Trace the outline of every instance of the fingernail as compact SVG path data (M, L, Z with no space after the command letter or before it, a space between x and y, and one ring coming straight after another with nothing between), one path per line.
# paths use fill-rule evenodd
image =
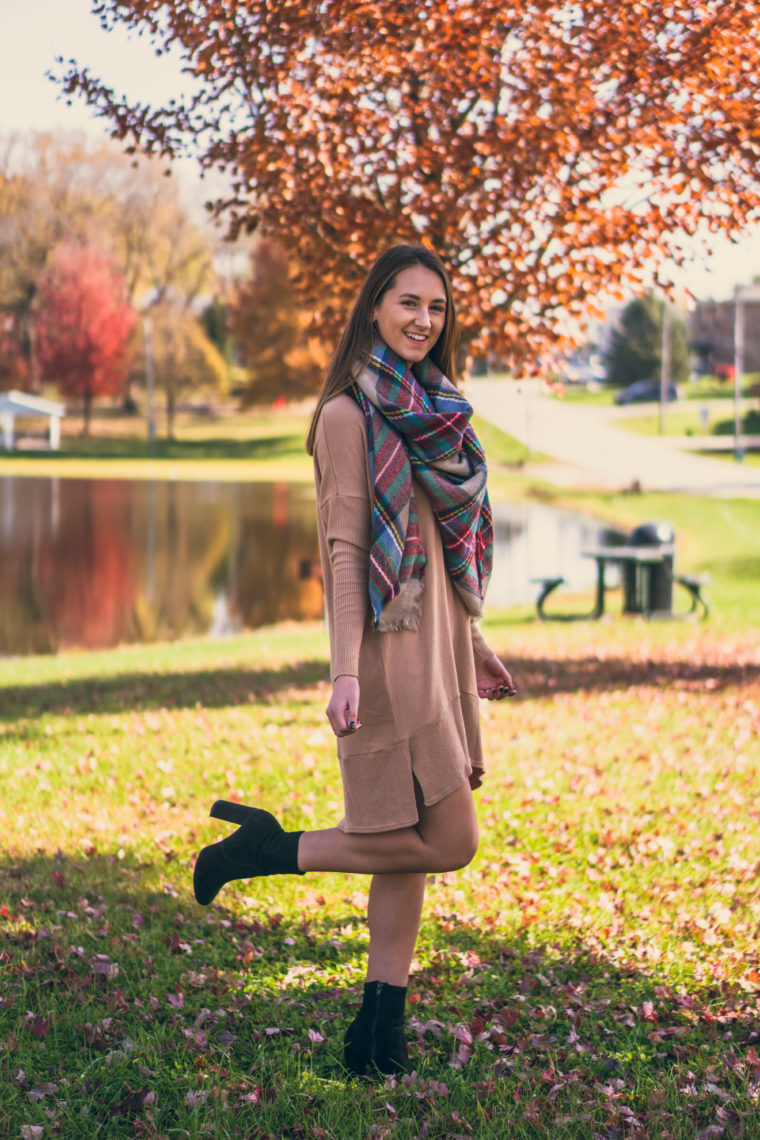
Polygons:
M353 730L354 729L356 728L356 722L354 721L350 721L349 724L349 728Z

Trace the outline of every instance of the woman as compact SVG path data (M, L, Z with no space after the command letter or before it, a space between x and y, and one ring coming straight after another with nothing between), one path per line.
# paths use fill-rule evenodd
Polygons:
M453 374L456 328L451 286L441 260L426 247L400 245L383 254L368 273L338 347L312 420L306 447L314 457L320 543L331 651L332 693L326 714L337 738L346 814L336 828L286 833L268 811L217 801L210 815L241 825L236 833L200 852L194 875L196 899L205 906L230 879L269 874L327 870L370 874L368 970L362 1005L344 1038L344 1062L349 1071L360 1075L373 1066L386 1074L410 1069L404 1029L404 1006L410 965L419 928L427 873L456 870L471 862L479 835L472 794L482 775L478 698L500 699L515 692L509 672L485 643L476 624L491 568L492 528L484 456L470 424L471 407L446 377Z

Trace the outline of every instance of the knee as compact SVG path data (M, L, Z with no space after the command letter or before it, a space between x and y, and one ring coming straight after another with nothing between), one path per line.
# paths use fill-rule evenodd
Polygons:
M447 871L456 871L464 868L472 861L478 849L479 837L477 827L470 828L464 831L452 839L445 856L446 866L440 869Z

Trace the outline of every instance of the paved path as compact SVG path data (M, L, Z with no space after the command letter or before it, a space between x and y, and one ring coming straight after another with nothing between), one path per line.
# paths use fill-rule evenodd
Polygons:
M636 435L616 426L608 408L568 403L542 394L537 382L483 379L471 379L466 386L466 394L478 414L525 444L534 452L542 452L560 463L530 466L532 472L550 481L575 486L622 489L638 485L643 490L682 491L719 496L741 496L760 497L760 467L731 460L698 456L682 452L670 438ZM646 406L638 405L645 415Z

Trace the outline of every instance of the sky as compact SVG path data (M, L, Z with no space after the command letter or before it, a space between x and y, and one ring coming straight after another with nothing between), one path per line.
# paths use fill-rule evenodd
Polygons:
M152 103L162 103L182 92L186 84L179 59L170 55L157 58L147 41L128 34L121 28L109 33L102 30L89 0L0 0L0 131L81 130L98 142L108 136L106 122L96 119L80 99L69 106L58 95L58 88L44 76L47 70L55 67L55 57L73 58L110 83L117 92ZM711 258L698 257L684 270L672 272L679 289L687 289L698 298L726 299L737 284L748 284L760 271L760 225L736 245L720 239ZM179 175L188 199L199 201L205 196L193 165L185 162Z

